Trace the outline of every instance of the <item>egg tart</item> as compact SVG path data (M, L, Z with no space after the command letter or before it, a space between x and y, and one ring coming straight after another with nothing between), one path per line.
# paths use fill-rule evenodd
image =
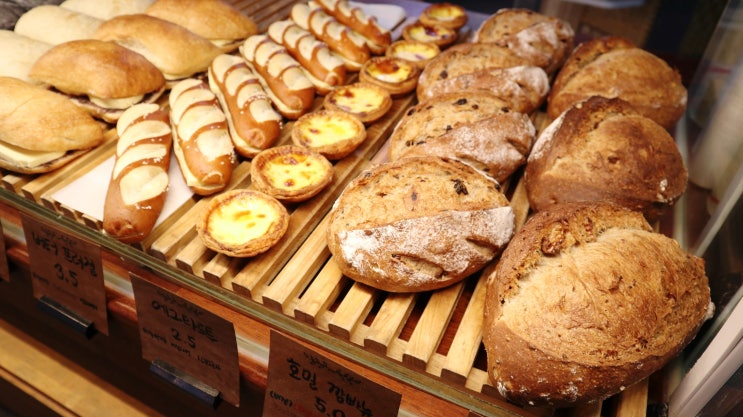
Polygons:
M419 20L404 27L402 33L403 39L410 40L415 40L423 42L433 43L443 49L455 43L458 37L457 31L456 30L439 25L427 25Z
M266 149L257 154L252 160L250 169L252 182L255 189L270 195L279 200L292 203L304 201L316 195L333 181L333 166L328 159L319 153L307 148L293 145L285 145Z
M226 255L236 257L249 257L257 255L266 251L276 244L283 236L288 228L289 218L288 212L281 202L271 196L256 190L238 189L215 195L207 205L196 227L199 237L207 248Z
M441 50L436 44L428 42L424 42L413 40L406 40L402 39L392 43L386 50L385 55L389 57L404 59L416 63L420 69L423 69L427 63L436 56L440 54Z
M441 3L435 3L425 8L419 17L419 19L424 25L431 26L442 26L454 30L458 30L466 24L468 20L468 17L465 9L461 6L446 2Z
M359 82L342 86L336 88L325 96L323 104L326 109L331 110L344 111L358 118L363 123L371 123L381 118L392 107L392 99L390 93L385 89L373 84L364 82Z
M380 56L372 58L364 63L359 73L359 77L360 81L370 83L383 88L390 92L392 97L398 97L415 90L421 70L415 63L403 59L384 56Z
M299 118L292 127L291 136L295 145L311 149L323 155L330 160L338 160L350 154L366 139L366 130L364 124L354 116L346 112L323 109L306 114Z

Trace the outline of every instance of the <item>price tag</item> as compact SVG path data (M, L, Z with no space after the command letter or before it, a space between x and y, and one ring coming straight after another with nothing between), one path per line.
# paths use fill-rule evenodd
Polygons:
M398 416L401 399L401 394L395 392L351 371L277 332L272 332L270 338L269 368L266 393L264 400L264 416L339 417L379 417Z
M56 310L62 314L74 316L73 320L91 322L97 331L108 335L107 307L100 247L93 243L69 234L54 226L38 220L21 212L21 219L29 255L34 298L43 302L49 299Z
M225 319L169 291L132 274L131 278L137 312L143 358L154 363L165 363L218 391L219 396L227 402L239 407L240 391L240 381L237 342L233 324Z
M10 282L10 272L9 265L7 257L6 245L4 236L3 231L2 224L0 221L0 255L0 273L0 281Z

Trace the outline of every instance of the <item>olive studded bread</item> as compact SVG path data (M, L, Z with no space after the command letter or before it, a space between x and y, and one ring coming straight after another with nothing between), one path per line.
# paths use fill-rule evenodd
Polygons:
M494 258L508 242L514 231L514 214L507 199L500 191L496 182L464 163L435 157L404 158L375 166L361 174L347 185L331 211L327 233L327 243L334 260L347 277L375 288L391 292L418 292L439 289L460 281L478 271Z

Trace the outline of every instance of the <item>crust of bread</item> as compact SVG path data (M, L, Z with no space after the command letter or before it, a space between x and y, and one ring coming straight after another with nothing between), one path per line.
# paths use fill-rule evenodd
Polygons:
M59 5L63 8L86 14L102 20L107 20L119 15L130 14L143 13L149 5L153 4L153 0L65 0Z
M686 253L676 241L654 231L640 213L607 204L563 204L535 214L513 238L502 254L496 267L487 277L483 338L491 381L508 400L525 405L566 407L604 399L645 378L660 368L678 353L695 335L709 312L710 294L703 260Z
M650 119L638 113L630 104L618 99L610 99L596 96L577 104L543 130L533 147L526 166L524 181L531 208L536 211L543 210L553 204L574 201L603 201L612 202L644 213L650 219L656 219L678 200L686 188L688 175L680 152L674 140L664 128Z
M285 145L269 148L259 153L252 159L250 168L252 185L258 190L272 196L281 201L292 203L305 201L315 196L333 181L334 175L333 165L323 155L308 148L292 145Z
M212 60L223 52L210 41L177 24L146 14L130 14L117 16L102 23L92 37L97 39L112 41L140 53L157 67L168 80L178 80L206 71Z
M527 60L508 48L491 43L470 43L459 43L448 48L432 59L420 74L417 87L417 96L422 97L426 95L425 91L438 81L464 74L491 68L504 68L518 66L530 65Z
M380 26L377 22L376 17L367 15L362 8L351 5L349 1L345 0L316 0L315 2L339 22L354 31L360 34L365 40L372 53L377 54L381 54L391 44L391 32L387 29Z
M157 0L146 9L145 13L174 23L186 28L192 32L213 42L220 41L217 45L224 53L236 49L243 40L252 35L258 33L257 25L252 19L241 12L230 3L220 0Z
M504 8L499 10L484 21L473 36L473 42L494 43L507 47L528 60L530 64L542 67L548 74L552 74L560 68L574 47L574 31L569 23L561 19L539 13L529 9L513 8Z
M323 109L308 113L298 119L292 127L291 135L292 141L295 145L311 149L331 160L339 160L351 154L367 137L366 129L363 123L354 116L346 112Z
M11 77L0 77L0 115L0 141L29 150L51 152L93 148L103 141L103 126L94 120L89 114L62 95Z
M0 48L3 52L0 56L0 76L8 76L17 78L30 83L39 83L30 78L28 74L35 61L50 49L52 45L17 33L11 30L0 30Z
M632 104L643 114L670 130L674 127L686 109L687 99L687 89L683 86L679 72L671 67L662 59L636 46L630 41L621 37L609 36L585 42L577 46L557 75L547 101L547 113L550 118L556 118L573 104L594 95L620 98Z
M420 92L424 95L417 97L420 102L449 93L468 91L485 91L498 97L505 101L510 109L523 113L531 113L540 108L545 101L550 89L549 80L546 73L541 67L533 66L516 66L505 68L489 68L446 78L432 84L426 89Z
M63 8L57 5L43 4L31 8L21 16L15 24L14 31L19 34L53 45L75 40L91 38L103 21L92 16Z
M460 281L482 268L505 246L513 234L514 216L506 198L499 190L497 183L473 168L461 162L434 157L408 158L375 166L361 174L347 185L330 214L327 241L334 260L345 275L357 281L385 291L394 292L419 292L442 288Z
M340 86L336 88L325 96L323 103L324 108L329 110L342 111L346 112L356 117L364 124L368 124L378 120L388 112L392 105L392 98L389 92L385 89L373 84L361 82Z

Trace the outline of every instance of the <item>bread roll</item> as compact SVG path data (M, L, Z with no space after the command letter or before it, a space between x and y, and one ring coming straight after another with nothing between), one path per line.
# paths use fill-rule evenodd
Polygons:
M65 0L59 5L63 8L92 16L102 20L107 20L120 15L143 13L150 4L152 4L153 0Z
M706 317L711 314L710 293L703 260L686 253L676 241L653 231L640 213L615 206L599 204L563 204L535 214L512 239L493 272L487 276L483 337L491 382L507 400L524 405L566 407L604 399L651 375L681 351L693 338Z
M532 65L542 67L548 74L552 74L560 68L574 47L574 32L569 23L558 18L541 14L528 9L512 8L504 8L499 10L483 22L473 36L473 42L479 42L494 43L509 48L528 61Z
M362 8L352 4L346 0L315 0L310 3L316 3L339 22L360 35L365 39L367 45L372 53L377 54L382 54L387 47L391 44L391 34L389 30L380 26L377 22L376 17L367 15Z
M248 37L258 33L257 25L250 17L244 14L230 3L220 0L156 0L146 9L145 13L174 23L184 27L194 33L207 39L216 45L223 52L230 52L238 48L241 43Z
M210 90L207 84L201 80L190 78L178 82L171 91L169 100L174 152L186 183L193 192L200 195L210 195L222 190L226 187L232 175L233 166L236 161L233 145L229 133L226 118L215 95Z
M156 103L134 105L125 111L117 123L118 137L114 165L104 201L103 229L109 236L126 243L140 242L150 234L164 206L169 182L168 173L170 162L172 135L167 111L159 108Z
M329 249L342 272L354 280L385 291L396 292L412 292L427 291L445 287L460 281L480 269L497 255L511 238L514 228L514 213L495 182L468 165L454 160L447 160L436 157L408 158L375 166L360 175L347 185L330 213L327 236Z
M54 45L74 40L90 39L101 24L103 20L81 13L54 5L40 5L30 9L20 17L16 23L14 30L17 33L39 41Z
M687 91L682 83L680 74L660 58L636 46L624 38L609 36L584 42L575 49L557 75L548 98L547 107L548 116L554 119L572 105L591 96L618 97L632 104L644 115L654 120L667 129L672 129L686 109Z
M631 105L619 99L609 99L596 96L575 105L548 126L539 136L528 159L524 179L531 209L538 211L557 203L576 201L603 201L610 202L642 212L650 219L656 219L678 200L685 190L688 176L679 150L674 140L664 128L636 111Z
M38 58L48 51L53 45L17 33L9 30L0 30L0 48L3 52L0 56L0 76L5 76L14 77L26 82L35 83L39 83L28 76L29 71Z
M212 60L223 51L208 40L177 24L146 14L119 15L102 23L92 37L102 40L113 41L143 55L161 71L167 80L174 82L206 71Z
M466 162L500 182L507 180L515 170L524 165L535 139L536 131L529 117L522 113L508 110L506 103L495 96L484 92L462 92L445 94L420 103L409 110L400 120L389 139L389 159L394 160L411 157L434 156L453 158Z

